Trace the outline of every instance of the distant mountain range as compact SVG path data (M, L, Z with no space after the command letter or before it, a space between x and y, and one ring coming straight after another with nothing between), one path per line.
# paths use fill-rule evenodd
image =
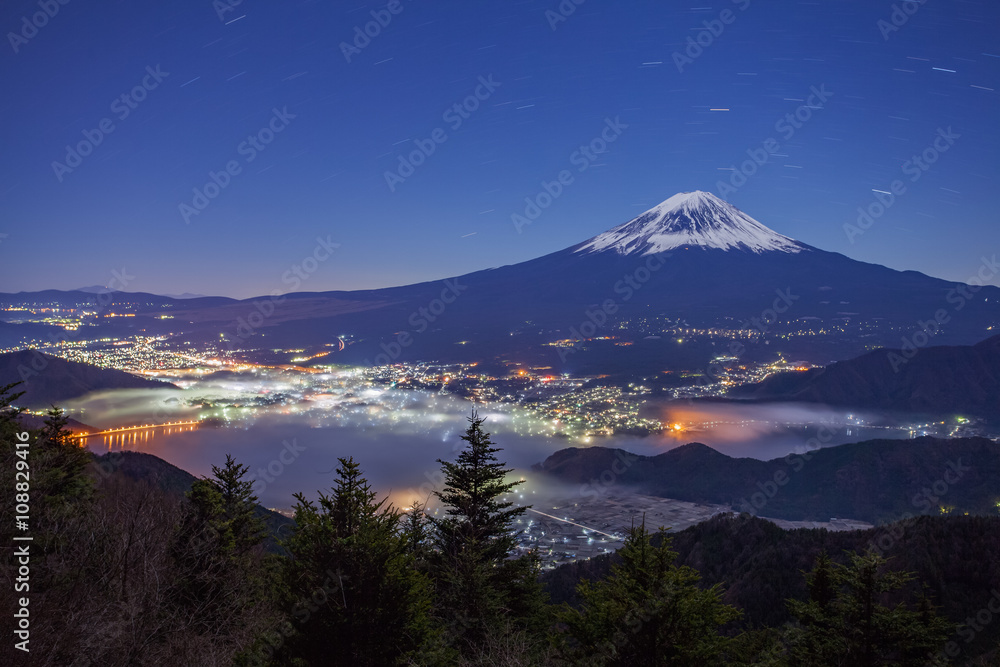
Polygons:
M970 344L982 339L991 326L1000 326L1000 287L985 287L974 293L957 291L957 284L912 271L898 271L815 248L781 235L708 192L677 194L633 219L574 246L526 262L476 272L446 280L375 290L292 293L238 301L215 296L180 300L152 295L117 293L110 295L108 308L125 307L138 316L104 324L121 334L183 332L192 339L219 342L220 334L230 348L336 346L323 362L380 363L419 359L452 361L518 358L572 372L630 368L661 368L687 356L698 366L729 348L727 341L685 347L669 336L648 338L637 331L656 329L656 317L695 328L755 328L764 332L818 322L829 334L781 339L781 350L822 363L854 356L875 345L893 346L941 309L960 310L933 339L936 344ZM31 298L41 301L95 298L84 294L51 292L0 296L0 304ZM880 324L866 334L836 335L839 325L861 321ZM594 339L616 335L631 336L635 344L629 349ZM550 345L558 339L578 340L572 352ZM281 283L294 288L301 283L290 274Z
M88 293L89 294L105 294L119 291L104 286L96 285L82 287L72 291ZM205 295L189 293L184 293L180 294L169 294L155 295L180 300L198 298L205 298Z
M908 514L940 514L943 506L957 513L996 514L1000 500L1000 444L986 438L944 439L924 437L911 440L875 440L830 447L767 461L745 458L732 458L700 443L690 443L653 457L638 456L622 450L599 447L560 449L535 468L561 481L580 485L580 493L596 497L617 484L646 494L694 502L729 504L736 510L779 519L826 521L833 517L855 519L873 523L896 520Z
M767 378L761 383L734 388L729 396L760 401L796 401L875 410L936 414L953 413L1000 419L1000 334L973 346L939 346L905 349L880 349L856 358L808 371L780 373Z
M0 386L16 382L23 382L13 391L23 391L24 395L15 401L16 406L31 408L44 408L54 405L58 406L69 400L77 398L94 391L116 389L177 388L173 384L144 378L114 369L106 369L90 364L69 361L33 350L24 350L0 355Z

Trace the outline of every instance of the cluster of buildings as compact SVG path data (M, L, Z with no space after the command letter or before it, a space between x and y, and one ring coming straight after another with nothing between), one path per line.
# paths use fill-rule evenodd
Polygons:
M644 435L662 430L663 426L659 421L639 416L648 389L634 384L626 388L596 383L596 378L576 378L563 375L552 375L550 368L525 368L513 363L505 376L479 372L476 364L400 364L367 369L366 376L374 383L386 384L398 389L411 388L453 394L484 404L493 403L512 404L525 409L552 423L557 433L568 436L584 436L626 434Z
M106 338L75 341L46 342L35 346L39 351L71 361L89 364L103 368L120 370L134 373L151 374L168 369L191 369L212 363L193 346L178 348L168 348L163 343L166 337L153 337L141 335L136 335L125 338Z
M136 313L154 308L157 304L147 303L115 303L106 305L102 303L106 298L103 294L95 294L93 298L87 301L70 304L58 301L44 302L19 302L0 305L0 320L14 324L42 324L56 326L66 330L76 330L83 326L95 325L113 318L126 318L135 317Z
M579 434L585 436L623 434L643 435L662 431L663 425L660 421L640 416L640 409L646 400L641 392L628 391L618 386L584 386L567 391L562 388L553 390L544 385L539 390L525 397L522 404L562 427L569 434Z
M523 551L533 550L541 557L543 568L550 569L562 564L613 552L621 548L631 527L645 523L647 530L654 532L663 527L676 532L723 512L729 512L729 507L687 502L632 493L624 489L610 489L601 492L585 493L575 496L536 502L525 512L517 523L519 548Z

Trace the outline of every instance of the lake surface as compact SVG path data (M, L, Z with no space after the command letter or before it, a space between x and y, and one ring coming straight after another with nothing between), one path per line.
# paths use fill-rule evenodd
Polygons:
M473 404L449 395L409 390L362 388L336 378L310 395L283 377L238 380L193 382L181 390L126 390L95 393L67 405L72 417L101 428L208 418L216 426L178 427L136 431L89 438L86 446L96 452L127 449L151 453L195 475L211 475L211 465L222 465L227 453L249 466L260 501L270 507L289 508L297 491L315 499L317 491L329 491L339 457L354 456L376 491L389 494L401 506L426 497L441 484L439 459L453 460L465 443L462 439ZM666 423L683 423L683 430L649 437L616 436L571 438L552 435L554 427L533 413L509 404L477 407L494 442L504 450L499 458L530 479L530 468L561 448L594 446L619 447L638 454L656 455L688 442L702 442L730 456L770 459L813 448L882 437L907 437L907 432L857 424L861 416L816 406L747 406L673 407L651 406ZM260 399L278 394L286 398L271 405Z

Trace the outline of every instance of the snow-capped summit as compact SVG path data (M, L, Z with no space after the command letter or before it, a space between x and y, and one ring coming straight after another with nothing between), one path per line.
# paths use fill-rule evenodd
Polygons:
M628 222L613 228L585 242L575 249L579 253L614 251L621 255L635 254L646 255L684 246L697 246L727 250L739 249L759 253L770 251L797 253L808 247L792 239L777 233L710 193L696 191L677 194Z

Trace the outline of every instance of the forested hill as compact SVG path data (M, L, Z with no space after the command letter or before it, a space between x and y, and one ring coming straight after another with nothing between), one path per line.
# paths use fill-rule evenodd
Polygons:
M724 600L745 611L740 624L746 628L778 626L791 619L786 600L807 598L805 573L810 570L816 557L825 550L835 562L847 563L847 552L862 551L872 544L889 559L889 569L917 573L907 590L913 595L926 585L933 601L941 607L940 612L955 623L963 623L1000 593L1000 517L920 517L863 531L834 532L818 529L784 530L767 521L745 514L716 517L672 535L672 547L678 554L676 565L687 565L701 573L703 586L724 585ZM565 565L541 575L553 602L578 602L574 589L579 581L605 578L618 560L617 553ZM1000 623L995 622L976 635L968 646L961 640L964 657L975 655L1000 643Z
M919 349L879 349L855 358L807 371L772 375L760 383L734 388L730 396L761 401L797 401L863 409L899 412L940 414L953 413L979 416L990 419L1000 419L1000 334L971 346L936 346Z
M24 350L0 355L0 386L21 382L14 390L25 393L14 403L22 407L35 408L47 408L53 405L60 405L91 392L100 390L121 389L175 388L173 384L140 377L118 370L102 368L91 364L69 361L33 350Z
M130 451L120 451L107 453L95 458L95 468L99 476L104 477L120 476L135 484L147 485L175 497L181 497L191 489L198 477L158 457L146 453ZM257 504L256 515L264 522L268 535L266 546L270 552L279 552L278 541L287 537L294 520Z
M762 516L792 520L828 520L833 517L856 519L874 523L896 520L908 514L941 514L941 508L953 513L995 514L1000 494L1000 444L985 438L943 439L925 437L909 440L872 440L809 451L769 461L730 457L700 443L691 443L653 457L638 456L621 450L602 448L568 448L554 453L536 468L562 481L581 485L591 493L601 493L612 472L613 484L631 488L638 492L686 501L725 504Z

